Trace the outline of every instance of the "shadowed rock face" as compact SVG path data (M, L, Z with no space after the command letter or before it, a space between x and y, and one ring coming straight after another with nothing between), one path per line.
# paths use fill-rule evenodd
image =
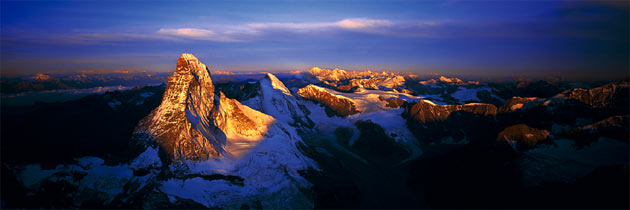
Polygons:
M599 137L605 137L609 138L616 139L627 142L630 140L630 121L628 115L623 116L617 115L619 116L612 116L608 118L587 125L574 128L567 132L564 136L574 140L580 145L588 144L588 143L596 141Z
M383 97L379 96L379 100L387 102L386 106L388 107L395 108L400 108L406 101L404 99L396 98L389 98L387 99Z
M352 144L352 148L356 149L362 156L371 161L374 161L382 163L395 163L406 158L409 154L402 146L396 143L396 141L386 134L383 128L369 120L365 121L359 120L355 124L360 131L360 137Z
M346 116L354 114L359 113L353 101L350 99L340 96L331 93L322 88L312 85L310 85L303 88L299 89L297 93L303 97L307 99L315 101L323 104L329 108L337 114L341 116Z

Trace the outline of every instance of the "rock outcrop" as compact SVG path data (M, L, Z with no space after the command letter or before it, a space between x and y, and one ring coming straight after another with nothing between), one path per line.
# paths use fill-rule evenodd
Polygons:
M296 92L303 97L307 99L315 101L324 105L329 108L333 111L338 115L342 116L346 116L354 114L359 113L354 103L351 99L338 95L332 93L323 88L313 85L309 85L305 87L300 89Z
M385 98L381 96L379 96L379 100L387 102L386 107L396 108L400 108L406 101L406 100L398 98Z
M522 148L524 149L528 148L532 148L537 145L541 141L547 139L549 135L549 131L530 127L524 124L519 124L511 126L504 129L498 134L497 139L499 141L503 141L508 143L514 147Z
M628 81L620 81L589 89L577 88L565 91L552 97L521 97L515 96L509 99L499 108L489 104L476 103L463 105L435 105L427 101L419 101L418 103L406 105L403 115L407 120L410 129L418 139L432 143L441 142L457 142L461 140L473 141L483 139L493 139L512 143L522 149L532 148L540 141L549 138L566 137L574 140L580 144L585 144L595 141L600 137L605 137L627 141L627 121L629 102ZM568 127L564 130L557 130L563 126ZM553 130L554 136L548 134Z
M528 103L537 99L538 98L532 97L520 97L516 96L506 100L506 102L500 108L499 106L498 112L503 113L510 112L514 112L519 110L522 108L524 108L524 104Z
M563 95L570 99L576 100L589 105L594 108L603 108L624 109L628 110L628 97L630 97L629 90L630 86L628 80L618 82L610 83L602 86L590 89L578 88L570 90L565 91L560 95Z
M619 140L627 143L630 139L630 124L629 115L623 116L612 116L602 120L586 125L574 128L567 132L564 136L576 141L578 145L585 145L598 140L599 138L604 137Z
M482 116L495 115L497 114L497 107L491 104L474 103L462 105L436 105L426 100L422 100L418 102L405 109L403 115L408 117L418 122L423 123L441 121L445 120L454 112L460 111Z

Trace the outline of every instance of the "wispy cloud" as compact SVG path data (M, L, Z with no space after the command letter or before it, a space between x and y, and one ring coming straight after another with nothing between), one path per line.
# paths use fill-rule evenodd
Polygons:
M107 41L114 42L132 40L160 40L168 39L168 37L157 36L152 34L130 33L114 33L101 32L97 33L79 33L73 34L55 35L50 37L58 41L64 42L84 44L85 43L90 43L100 41Z
M161 35L177 38L181 38L197 40L213 41L222 42L234 42L239 40L237 40L225 35L224 33L220 34L217 33L212 30L200 28L176 28L172 29L168 28L161 28L155 33Z
M393 25L392 21L386 20L380 20L361 18L357 18L359 19L345 19L341 21L337 21L335 25L341 28L348 29L361 29L370 28L385 27L389 27Z
M27 32L3 32L2 44L27 43L47 45L50 44L79 44L83 45L102 44L124 43L129 41L150 40L157 40L176 41L182 39L151 33L129 33L107 32L74 32L59 34L60 33L50 34L42 34Z
M442 37L449 36L440 28L450 22L442 20L437 21L372 19L368 18L348 18L337 21L323 22L272 22L248 23L232 25L216 24L199 27L165 27L150 31L135 31L129 28L123 32L111 31L88 31L82 30L63 33L49 34L42 36L35 33L21 32L14 33L10 32L3 32L3 43L8 44L15 42L26 42L46 44L54 43L65 44L85 44L89 45L100 44L110 44L123 43L131 41L150 41L159 40L176 42L181 41L239 42L274 41L304 39L316 39L322 37L342 36L346 33L352 33L381 36L402 37Z
M279 35L285 37L290 34L314 36L320 36L326 34L335 34L349 32L390 36L417 36L428 37L432 34L428 30L437 27L447 21L399 21L380 19L358 18L349 18L338 21L330 22L285 23L283 22L253 23L231 26L208 26L213 29L197 28L161 28L155 33L159 34L199 40L224 41L249 41L273 39Z
M3 44L9 44L13 41L37 41L43 43L96 44L107 43L122 43L130 41L159 40L178 42L195 41L220 42L239 42L313 40L324 38L343 38L349 34L398 38L443 38L466 37L512 37L516 38L529 37L592 37L605 38L612 34L619 34L624 35L628 33L604 33L608 30L599 30L587 33L582 30L582 26L590 24L595 25L607 21L600 21L601 14L591 20L582 15L577 18L558 18L554 16L549 18L514 21L495 20L491 21L445 20L405 20L358 18L347 18L336 21L322 22L268 22L233 24L229 25L221 24L197 25L191 28L192 23L183 23L184 28L177 25L145 31L134 31L130 28L124 32L106 31L78 31L62 34L50 34L46 37L32 36L28 33L19 33L14 35L4 33ZM576 12L564 12L571 16ZM620 28L618 27L605 27L609 28Z
M161 29L156 33L161 34L172 35L188 37L193 38L199 38L210 37L216 35L216 33L210 30L205 29L189 28L181 28L177 29Z

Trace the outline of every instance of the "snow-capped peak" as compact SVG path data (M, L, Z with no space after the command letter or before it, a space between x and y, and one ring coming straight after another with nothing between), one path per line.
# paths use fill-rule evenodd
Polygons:
M280 80L274 75L268 73L264 78L260 80L261 93L261 97L256 107L260 107L260 110L267 114L272 116L282 123L298 124L303 125L308 125L310 121L308 118L306 113L301 109L297 100Z
M274 89L281 90L282 92L283 93L287 95L292 96L288 88L274 75L270 73L267 73L265 77L270 83L271 87ZM264 80L263 80L260 82L268 82Z
M322 69L318 67L314 67L308 72L311 74L315 76L321 81L337 81L347 79L349 78L349 75L347 71L341 69L337 69L337 68L332 70L326 69Z

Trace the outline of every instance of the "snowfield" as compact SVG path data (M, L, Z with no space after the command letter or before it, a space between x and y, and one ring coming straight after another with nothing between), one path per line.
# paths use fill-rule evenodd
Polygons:
M327 117L322 107L305 101L303 104L308 104L309 110L313 112L310 116L313 121L322 129L332 132L334 129L321 127L335 127L342 126L355 128L354 123L360 120L369 120L377 124L383 128L387 134L398 142L402 144L412 152L411 156L402 162L419 157L423 153L418 145L416 139L406 126L406 120L402 118L401 113L405 110L401 108L392 108L386 106L387 102L379 99L380 98L390 99L391 98L398 98L406 100L408 102L416 102L420 100L430 101L426 100L421 96L415 96L408 94L394 91L374 90L360 89L360 92L350 93L340 92L326 88L318 87L333 94L350 99L354 102L360 112L346 118L336 117ZM358 137L358 130L355 130L355 135L350 141L351 145Z

